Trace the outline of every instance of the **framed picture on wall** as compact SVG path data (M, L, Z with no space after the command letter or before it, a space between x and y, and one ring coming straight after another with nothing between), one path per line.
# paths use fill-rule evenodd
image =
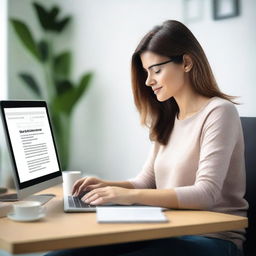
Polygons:
M204 9L204 1L200 0L183 0L183 14L185 23L189 23L194 22L201 21L203 17Z
M225 19L234 17L239 16L240 12L240 0L213 0L213 18L216 20Z

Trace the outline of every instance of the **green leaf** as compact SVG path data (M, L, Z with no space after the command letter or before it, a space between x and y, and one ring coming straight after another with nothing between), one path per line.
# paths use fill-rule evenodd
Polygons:
M83 75L80 81L78 86L70 89L64 93L60 95L59 95L54 99L53 106L56 112L63 112L69 115L72 111L75 105L79 100L88 88L92 77L92 73L90 72L86 73L88 74Z
M55 27L58 32L62 32L63 29L68 25L71 20L71 18L72 17L68 16L67 17L58 22L57 22Z
M48 30L49 26L48 11L41 5L35 2L34 1L33 5L35 9L37 15L41 26L44 30Z
M60 9L56 6L54 6L49 13L49 16L50 20L54 21L57 17L59 13Z
M38 47L40 54L41 61L44 62L48 59L49 51L48 43L46 41L42 40L38 43Z
M66 79L68 78L70 74L71 58L71 53L68 51L67 51L60 54L54 58L53 65L55 77L57 80L61 80Z
M69 90L73 87L73 84L68 80L64 80L60 81L56 81L55 84L57 92L58 95L59 93L59 95L64 93Z
M41 98L41 92L40 88L37 83L33 76L27 73L20 73L19 76L28 87L40 98Z
M40 55L37 46L33 37L29 29L26 24L20 21L15 19L12 19L10 20L13 27L19 38L23 44L36 59L40 60Z
M93 75L92 72L89 72L85 74L81 77L78 87L77 86L76 98L74 102L74 104L78 101L83 94L88 90L89 86L91 80Z
M35 2L33 4L39 20L41 26L44 30L48 31L59 32L59 33L67 26L71 19L70 15L66 17L61 20L58 21L58 15L60 11L59 7L55 6L50 10L49 11L46 9L41 5Z

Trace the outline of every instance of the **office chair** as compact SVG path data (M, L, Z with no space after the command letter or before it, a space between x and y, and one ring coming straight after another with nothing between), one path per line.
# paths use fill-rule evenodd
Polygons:
M256 255L256 117L241 117L241 120L243 129L245 144L245 152L246 178L246 192L245 197L249 204L248 217L249 225L246 231L246 241L244 247L245 256L251 256Z

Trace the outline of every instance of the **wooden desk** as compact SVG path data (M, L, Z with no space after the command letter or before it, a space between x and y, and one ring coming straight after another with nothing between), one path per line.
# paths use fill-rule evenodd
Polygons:
M166 211L165 213L169 220L169 223L133 224L98 224L96 221L96 213L64 213L63 209L62 190L58 186L45 191L47 193L55 193L57 196L45 205L47 214L43 220L36 222L15 222L6 218L0 218L0 248L11 253L27 253L78 247L92 246L151 239L177 236L184 235L191 235L223 231L244 228L248 226L247 218L236 216L218 213L203 211Z

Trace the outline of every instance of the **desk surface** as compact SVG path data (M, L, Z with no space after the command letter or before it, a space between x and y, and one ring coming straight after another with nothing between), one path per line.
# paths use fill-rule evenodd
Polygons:
M131 224L100 224L96 222L96 213L63 213L63 206L62 191L59 186L44 191L47 193L54 193L58 196L46 203L46 217L40 221L24 223L20 222L15 222L6 218L0 218L0 248L11 253L28 253L78 247L92 246L151 239L177 236L184 235L192 235L230 230L244 228L248 226L247 218L232 215L203 211L172 210L164 212L169 219L169 223L155 223L147 224L143 223Z

